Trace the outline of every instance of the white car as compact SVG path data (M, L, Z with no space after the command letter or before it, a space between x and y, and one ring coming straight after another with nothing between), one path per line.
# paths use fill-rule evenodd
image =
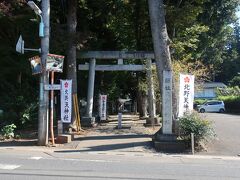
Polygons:
M198 111L202 113L207 112L218 112L223 113L225 110L225 106L223 101L208 101L204 103L205 104L199 105L197 107Z

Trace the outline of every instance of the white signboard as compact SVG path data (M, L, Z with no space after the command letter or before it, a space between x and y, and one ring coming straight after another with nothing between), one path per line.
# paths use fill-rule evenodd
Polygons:
M61 85L59 84L47 84L49 85L44 85L45 90L60 90L61 89Z
M180 79L179 96L179 117L183 116L186 112L191 112L193 110L194 92L194 75L188 75L180 74Z
M107 104L107 95L100 95L100 101L99 112L100 120L106 120L106 116Z
M61 121L64 123L71 123L71 119L72 105L72 80L61 80Z
M162 130L163 134L172 134L172 71L163 71L163 81L162 98L162 105L163 121L163 125Z
M46 70L49 71L59 72L63 72L64 56L52 54L48 54L46 62Z

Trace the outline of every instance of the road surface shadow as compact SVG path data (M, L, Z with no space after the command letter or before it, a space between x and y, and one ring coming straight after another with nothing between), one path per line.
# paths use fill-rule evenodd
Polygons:
M137 151L133 149L140 147L146 150L151 150L153 147L153 145L151 141L145 141L143 142L136 142L122 143L112 144L102 145L92 146L84 147L82 150L81 148L76 150L58 150L53 152L58 153L66 153L83 152L100 151L108 151L121 150L121 152L124 152L124 149L126 149L126 152L132 152Z
M129 134L125 135L108 135L98 136L94 135L96 136L92 136L78 137L74 138L74 141L78 141L91 140L104 140L119 139L123 139L138 138L150 138L153 136L151 135L146 135L140 134L142 135L136 134Z

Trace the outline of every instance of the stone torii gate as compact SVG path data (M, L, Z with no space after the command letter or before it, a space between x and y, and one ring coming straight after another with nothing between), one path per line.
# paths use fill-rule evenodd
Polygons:
M154 53L150 52L140 51L87 51L83 52L79 51L81 52L77 52L77 57L83 59L89 59L89 64L78 64L78 70L89 70L88 86L87 101L87 110L85 115L82 119L82 124L88 126L92 126L95 122L95 117L92 116L93 108L94 87L95 75L95 71L147 71L148 93L149 114L149 118L147 120L146 124L151 125L158 124L156 117L156 113L155 100L153 83L152 74L152 59L154 59ZM123 59L136 59L147 60L146 65L123 64ZM104 59L108 60L117 59L119 64L113 65L96 65L96 59Z

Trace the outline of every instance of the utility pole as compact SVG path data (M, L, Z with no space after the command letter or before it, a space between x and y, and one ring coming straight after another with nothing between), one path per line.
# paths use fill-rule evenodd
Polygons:
M50 0L43 0L41 1L42 15L44 26L44 37L41 38L41 60L43 68L43 71L40 77L40 83L39 100L39 104L38 125L38 145L43 146L47 145L48 143L48 131L49 113L48 109L49 103L49 92L46 90L44 90L44 86L45 84L49 84L49 74L46 70L46 62L47 56L49 52L49 40L50 30L49 32L50 26Z

